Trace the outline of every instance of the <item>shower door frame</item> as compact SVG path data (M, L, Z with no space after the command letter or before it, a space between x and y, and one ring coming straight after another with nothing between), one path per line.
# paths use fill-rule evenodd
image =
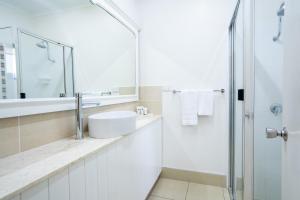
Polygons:
M255 6L255 0L243 0L244 10L244 78L245 96L245 100L244 104L245 108L244 133L244 196L244 200L253 200L254 198L254 149L254 110L255 88L255 26L255 14L254 10Z
M244 160L244 170L243 168L244 177L243 190L244 188L243 200L253 200L254 194L254 110L255 88L255 21L255 0L249 0L237 0L237 5L242 1L243 1L243 10L244 20L243 24L244 36L244 90L245 90L244 97ZM231 180L232 173L230 167L235 164L229 159L229 189L232 189L232 184L235 180ZM234 63L234 49L230 49L230 68ZM234 119L234 112L232 112L232 108L234 108L234 104L230 102L230 120ZM238 10L236 6L234 14L231 21L231 26L234 21ZM234 98L233 91L230 91L230 99ZM231 133L231 129L234 128L234 124L230 124L230 135ZM231 36L230 41L230 47L231 47L233 41ZM231 155L231 136L229 149ZM229 26L229 34L230 32L230 28ZM230 71L230 77L232 72Z
M242 1L238 0L235 7L234 13L230 22L229 29L228 28L229 38L229 50L230 54L229 59L229 67L230 65L229 82L230 87L229 90L229 122L229 170L228 189L230 194L230 198L233 200L235 199L235 190L236 186L235 173L235 122L235 104L236 106L235 100L236 102L235 95L235 59L236 51L235 47L236 25L236 21L237 17L240 7L241 2Z

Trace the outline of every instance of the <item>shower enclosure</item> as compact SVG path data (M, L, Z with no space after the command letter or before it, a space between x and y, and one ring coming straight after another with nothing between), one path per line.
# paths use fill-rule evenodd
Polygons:
M243 171L244 167L243 157L244 147L244 106L244 58L243 51L244 47L243 20L243 1L238 1L229 29L230 43L230 78L231 82L230 86L230 157L230 163L229 170L230 168L229 190L232 199L239 200L243 200L243 183L244 175Z
M268 0L262 1L258 0L252 1L242 0L238 3L229 28L230 42L231 89L230 102L230 167L229 189L232 200L300 200L300 194L299 188L300 182L300 159L299 155L300 149L300 81L299 77L300 71L300 53L300 0ZM251 30L247 25L251 24ZM245 2L250 3L245 6Z

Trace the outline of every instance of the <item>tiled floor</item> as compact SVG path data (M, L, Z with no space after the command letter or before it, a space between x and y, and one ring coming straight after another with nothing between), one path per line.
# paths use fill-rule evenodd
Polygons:
M169 179L162 178L160 179L159 179L150 196L147 200L229 200L229 195L226 189L224 188L213 186L204 185Z

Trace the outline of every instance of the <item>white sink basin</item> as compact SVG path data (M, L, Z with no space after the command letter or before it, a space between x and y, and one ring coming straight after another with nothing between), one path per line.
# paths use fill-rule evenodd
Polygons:
M137 115L135 112L129 111L116 111L114 112L108 112L95 114L88 117L89 136L93 138L98 138L100 139L117 137L123 135L127 135L135 131L136 129L136 121Z

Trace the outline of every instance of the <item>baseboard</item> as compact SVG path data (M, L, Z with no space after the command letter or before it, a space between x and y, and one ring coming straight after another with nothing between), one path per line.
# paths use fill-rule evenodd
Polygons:
M186 181L195 183L209 185L221 187L226 188L227 177L225 175L221 175L206 173L189 171L176 169L168 168L163 168L160 177L163 178L168 178L176 180Z

